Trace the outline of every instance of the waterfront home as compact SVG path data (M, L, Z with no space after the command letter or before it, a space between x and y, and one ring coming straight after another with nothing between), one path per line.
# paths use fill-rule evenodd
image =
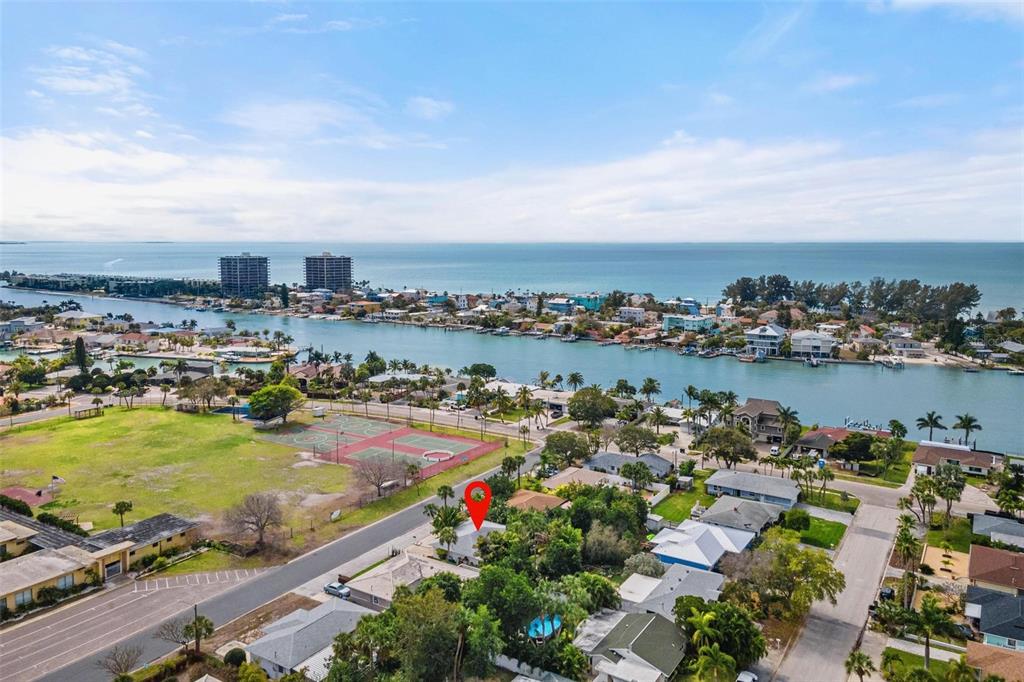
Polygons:
M0 339L5 340L12 338L15 335L44 328L45 323L32 316L26 316L4 321L0 321Z
M1019 354L1024 354L1024 344L1013 341L1005 341L999 344L999 347L1008 353Z
M662 331L667 332L677 329L680 329L687 332L702 333L710 330L715 322L715 318L708 315L687 315L665 314L662 320Z
M634 613L654 613L674 620L673 610L677 599L684 596L697 596L708 602L717 601L721 593L721 589L725 579L721 574L690 567L680 564L671 564L661 577L652 577L636 573L628 577L619 587L618 591L622 601L621 606L623 611Z
M779 401L755 398L748 398L743 405L735 409L732 418L733 423L739 423L744 425L754 441L759 441L771 443L782 443L784 435L782 424L779 417L781 406Z
M913 338L908 334L893 336L886 334L885 336L891 352L895 355L911 358L923 358L925 355L921 342Z
M801 330L793 333L790 338L792 357L815 358L828 358L832 357L834 350L838 348L839 342L834 336L813 331Z
M595 292L585 294L578 294L571 297L572 302L577 306L581 307L588 312L596 312L600 310L608 296Z
M797 482L790 479L780 478L730 469L718 469L705 482L706 492L711 495L727 495L738 498L754 500L780 506L789 510L796 505L800 492L800 488Z
M999 456L993 453L972 450L969 446L947 443L929 441L920 441L914 453L912 460L916 473L920 474L931 475L940 464L954 464L958 466L967 474L982 476L987 476L990 471L999 466Z
M163 342L159 337L148 334L136 332L130 332L116 336L116 345L129 350L134 350L148 352L159 351ZM96 339L100 343L100 347L104 347L101 339Z
M775 524L786 510L779 505L725 495L720 497L706 510L701 514L699 520L707 524L740 530L750 531L759 534L768 526Z
M774 324L764 324L749 330L745 332L746 344L746 353L768 357L778 356L781 352L781 347L786 335L785 329Z
M359 300L349 303L347 306L348 311L355 315L367 315L381 312L382 307L379 302L367 300Z
M850 429L841 427L822 427L809 431L802 435L795 443L796 450L801 454L808 454L815 451L822 457L827 457L831 448L836 444L842 442L854 431ZM868 434L877 438L888 438L892 435L886 430L866 430L857 432Z
M54 315L54 322L68 328L79 328L88 326L97 323L105 317L100 314L90 313L83 311L73 310L70 310Z
M658 614L642 614L603 610L590 616L577 627L573 644L587 656L596 679L605 682L666 682L672 678L684 657L687 641L682 631L670 619Z
M441 572L453 573L462 580L475 579L480 571L465 564L454 565L450 563L414 553L415 547L405 551L370 569L345 583L350 590L350 601L360 604L376 611L383 611L390 606L397 588L404 586L414 591L420 582Z
M1024 595L1024 553L993 548L972 544L970 548L970 555L968 569L968 576L972 585L1015 595Z
M694 568L711 571L726 552L738 553L744 550L756 536L755 532L713 525L687 519L674 528L662 528L650 542L653 546L651 552L666 564L680 564Z
M387 322L395 322L403 320L407 318L409 314L407 310L398 308L390 308L383 310L380 314L380 319Z
M653 453L647 453L638 457L626 454L607 452L598 452L589 460L584 463L584 467L596 471L617 474L624 464L640 462L646 465L656 479L663 478L672 472L673 466L671 462Z
M436 539L431 543L433 548L441 553L445 551L447 560L456 564L468 564L474 566L479 566L479 558L476 545L478 540L494 532L502 532L506 529L505 525L485 520L478 530L472 520L466 520L455 528L456 540L450 547Z
M333 653L334 638L341 633L351 633L363 617L375 613L363 606L341 599L333 598L312 609L298 609L267 625L261 626L262 636L245 646L251 661L259 665L271 679L277 679L293 672L302 671L306 679L316 682L325 679Z
M544 300L544 307L554 312L564 315L573 313L575 310L575 303L571 298L565 297L555 297Z
M983 588L972 585L968 587L966 595L965 614L982 634L984 644L1024 652L1024 595L1007 593L1003 591Z
M987 514L977 514L973 516L972 530L974 534L988 537L993 541L1018 547L1024 550L1024 523L1013 519Z
M647 311L643 308L627 306L622 306L618 308L616 318L618 321L634 325L640 325L644 323Z

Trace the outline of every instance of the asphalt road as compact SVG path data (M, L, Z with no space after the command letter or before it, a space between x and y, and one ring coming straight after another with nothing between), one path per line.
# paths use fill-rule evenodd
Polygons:
M836 606L820 601L812 607L798 640L789 652L774 679L786 682L807 682L817 680L839 681L848 679L843 662L853 647L867 618L867 612L883 575L897 526L898 510L863 504L859 508L833 563L846 577L846 588L838 597Z
M426 504L439 501L435 496L339 539L217 596L199 600L199 612L211 619L218 627L343 564L422 525L424 521L423 509ZM190 609L196 600L187 592L178 599L185 607L173 613L150 614L144 624L139 623L135 632L118 642L113 633L118 631L111 623L110 647L90 654L39 678L51 682L107 682L110 676L96 665L115 643L140 646L143 650L142 662L154 661L170 652L176 647L153 636L160 623ZM528 467L538 460L537 450L527 456ZM466 483L455 486L456 496L461 497ZM66 644L68 651L75 648L74 634ZM483 479L499 469L494 469L479 476Z

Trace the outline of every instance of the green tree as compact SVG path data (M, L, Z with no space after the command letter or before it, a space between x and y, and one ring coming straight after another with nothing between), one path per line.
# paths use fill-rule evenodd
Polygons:
M970 446L970 436L972 432L979 432L983 430L981 425L977 419L968 413L956 416L956 421L952 428L964 431L964 444Z
M288 308L290 303L289 298L289 292L288 288L286 284L281 284L279 288L279 295L282 308Z
M204 615L198 614L183 627L183 631L186 637L190 640L194 640L194 650L197 657L200 653L201 641L206 638L210 637L214 632L214 626L212 621Z
M700 680L711 682L725 682L733 679L736 673L736 664L733 658L721 650L719 643L715 643L700 647L693 669Z
M568 374L565 381L571 390L575 391L584 385L584 379L583 374L577 371L573 371Z
M934 471L935 494L946 503L944 525L947 529L951 522L951 510L953 503L960 500L966 485L966 479L960 466L948 463L938 465Z
M701 442L707 456L713 457L720 462L724 462L727 469L731 469L736 464L742 461L755 459L757 454L750 436L738 428L726 426L715 426L706 432Z
M651 403L651 395L657 395L662 392L660 384L654 377L648 377L644 379L639 392L645 396L646 402Z
M924 639L925 651L924 656L926 669L930 668L931 640L937 635L952 634L954 625L950 615L942 608L934 595L926 594L922 600L920 608L911 618L910 626L913 631Z
M124 515L132 511L133 509L133 505L132 501L122 500L117 502L113 505L112 512L119 517L121 527L124 527Z
M928 411L926 415L917 419L916 424L918 430L928 429L928 440L933 441L933 432L935 429L946 430L947 427L942 424L942 417L936 411Z
M850 652L844 664L847 675L856 675L860 682L863 682L865 676L868 676L875 672L875 667L870 657L865 653L858 649Z
M461 669L466 675L483 679L491 677L495 671L494 659L500 654L504 646L500 620L491 613L486 605L480 604L473 610L463 609L464 636L466 651Z
M614 400L595 387L588 387L577 390L568 402L568 411L570 418L591 428L595 428L606 418L614 415L616 406Z
M84 339L80 336L76 336L73 354L74 364L78 367L81 374L86 374L88 370L88 360L89 358L85 346Z
M546 436L544 452L552 455L565 466L572 466L575 462L585 460L590 457L590 445L585 435L574 433L570 431L559 431Z
M618 430L613 439L616 444L622 452L629 452L638 457L645 452L657 449L658 445L657 436L655 432L645 427L628 424Z
M643 462L629 462L621 466L619 474L630 481L633 491L638 492L654 481L654 476L649 467Z
M260 389L252 394L249 399L250 412L256 419L267 420L279 417L285 422L289 413L300 408L305 402L305 397L295 388L280 384L274 384Z
M695 607L691 607L691 615L685 619L685 629L689 636L691 642L698 650L702 647L716 641L720 636L720 632L714 626L716 619L716 614L712 611L700 611Z

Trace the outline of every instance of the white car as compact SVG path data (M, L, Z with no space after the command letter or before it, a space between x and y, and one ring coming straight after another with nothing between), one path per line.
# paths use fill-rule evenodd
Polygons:
M736 682L758 682L758 677L754 673L747 671L743 671L739 673L736 679Z
M772 456L776 456L780 454L780 447L778 446L772 446L770 449L770 455Z

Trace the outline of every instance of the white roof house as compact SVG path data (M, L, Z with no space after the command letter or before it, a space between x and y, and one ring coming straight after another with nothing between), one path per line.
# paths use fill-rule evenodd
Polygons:
M738 553L745 549L754 538L756 533L687 520L675 528L664 528L651 540L655 547L651 552L666 564L679 564L705 570L711 570L726 552Z
M698 596L707 601L718 601L725 578L720 574L690 567L680 564L672 564L660 578L651 577L635 573L625 580L618 588L623 610L636 613L656 613L670 619L674 619L673 609L677 598L684 596Z
M505 525L484 520L478 531L472 521L466 520L455 529L457 540L449 548L436 539L432 544L435 549L448 549L448 559L455 563L468 563L475 566L479 563L479 557L477 556L476 543L480 537L485 537L493 532L505 530Z

